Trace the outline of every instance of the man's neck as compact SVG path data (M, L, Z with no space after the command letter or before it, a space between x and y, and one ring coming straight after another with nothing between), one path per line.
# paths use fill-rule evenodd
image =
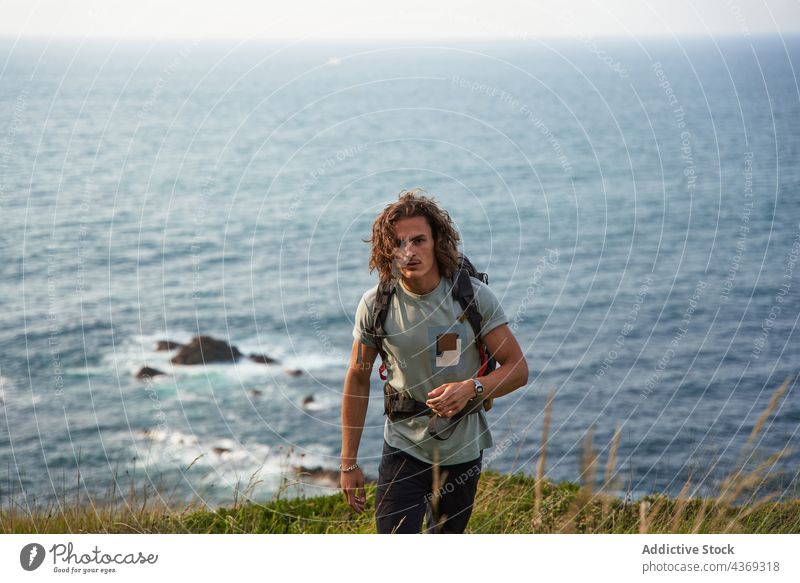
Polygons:
M404 278L401 280L404 287L411 292L418 295L425 295L431 292L437 288L441 280L441 277L437 270L436 273L426 277L422 280L413 280L410 282Z

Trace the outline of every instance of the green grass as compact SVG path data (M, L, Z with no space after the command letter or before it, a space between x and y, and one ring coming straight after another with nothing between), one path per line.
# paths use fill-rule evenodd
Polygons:
M660 533L800 533L800 501L778 503L768 501L747 506L733 506L710 499L683 499L652 495L634 503L599 494L586 497L586 488L568 481L555 484L545 479L541 484L542 495L538 512L534 510L536 478L519 474L511 475L487 470L482 473L467 533ZM30 514L4 512L2 516L2 533L217 533L375 533L374 508L375 485L366 486L367 504L364 513L356 514L346 504L341 494L325 496L273 500L266 504L245 503L215 510L160 508L156 505L121 505L110 507L86 505Z

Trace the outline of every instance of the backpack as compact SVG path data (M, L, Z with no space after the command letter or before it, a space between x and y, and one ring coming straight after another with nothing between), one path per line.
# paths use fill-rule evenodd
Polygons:
M478 348L482 365L475 376L483 376L496 369L497 364L495 359L483 342L481 334L481 315L478 309L474 291L470 277L474 277L488 285L488 274L478 271L466 256L459 252L459 264L454 275L452 294L462 308L462 313L458 320L463 323L464 319L468 320L473 330L475 337L475 343ZM393 280L388 282L379 284L373 308L372 328L366 331L375 341L382 360L379 372L381 380L387 381L385 373L386 369L387 355L383 347L383 339L386 335L384 327L392 295L395 291L397 281ZM484 410L489 410L492 405L492 398L485 400Z

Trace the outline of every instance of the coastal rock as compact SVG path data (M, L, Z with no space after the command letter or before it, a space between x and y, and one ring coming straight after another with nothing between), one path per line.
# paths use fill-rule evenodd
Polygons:
M279 362L278 360L268 356L269 355L261 354L262 355L252 353L248 355L248 358L256 362L264 364L278 364Z
M209 336L196 336L186 345L182 346L178 352L171 360L172 363L177 364L191 365L208 363L213 362L234 362L244 355L235 346L229 345L225 342Z
M309 395L303 399L302 404L303 407L306 407L311 404L315 402L314 396L313 395Z
M287 375L292 376L294 377L299 376L303 373L300 369L284 369L284 371Z
M230 449L222 447L213 447L212 449L213 453L217 454L217 455L221 456L226 453L230 453L231 451Z
M334 487L339 487L339 480L340 476L337 470L323 468L319 466L311 468L303 466L295 466L293 469L298 478L302 481L313 483L319 485Z
M135 375L137 379L142 380L156 376L165 375L165 373L157 369L151 367L145 366L140 369Z
M299 480L321 486L325 486L338 488L340 485L340 472L336 469L323 468L322 466L308 467L300 465L292 468L294 472ZM365 483L371 484L376 482L374 479L370 478L365 475Z
M180 343L168 340L160 340L156 342L155 349L157 351L169 351L183 347L184 345Z
M262 396L263 392L261 390L257 389L252 389L250 392L251 396L257 397Z

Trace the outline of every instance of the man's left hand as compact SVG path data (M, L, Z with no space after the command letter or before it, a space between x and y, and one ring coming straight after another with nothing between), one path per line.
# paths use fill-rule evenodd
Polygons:
M442 417L451 417L457 413L466 406L467 402L475 395L475 385L471 379L453 383L446 383L434 389L428 393L428 399L426 403L436 414Z

